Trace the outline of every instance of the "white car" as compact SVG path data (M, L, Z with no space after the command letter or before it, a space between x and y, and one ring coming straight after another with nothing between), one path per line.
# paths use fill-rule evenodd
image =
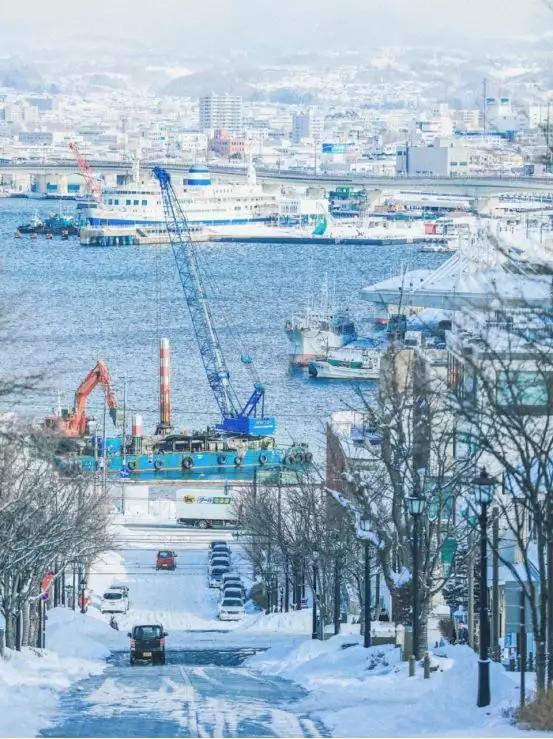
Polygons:
M208 584L210 588L217 587L215 588L220 588L222 584L222 577L226 569L222 567L214 567L209 570L208 575Z
M231 599L239 599L243 601L244 598L242 589L239 587L234 587L228 586L223 585L221 589L220 598L220 602L228 598Z
M129 600L127 595L120 590L111 588L103 594L101 602L101 613L127 613L129 606Z
M241 620L245 615L245 611L242 599L240 598L235 598L225 597L219 605L219 620Z
M209 573L215 569L219 569L220 567L222 573L228 572L230 569L230 563L226 560L218 559L213 561L208 565Z

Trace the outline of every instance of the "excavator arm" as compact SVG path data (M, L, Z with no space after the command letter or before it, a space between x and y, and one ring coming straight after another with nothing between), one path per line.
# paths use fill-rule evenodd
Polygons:
M98 360L97 364L87 375L76 390L75 397L74 411L70 421L70 427L75 430L79 435L83 435L86 431L86 426L87 420L86 413L86 409L88 398L91 392L100 384L104 386L106 394L107 405L110 412L110 416L115 425L117 418L117 399L112 385L110 376L106 365L102 360Z
M88 399L90 395L98 385L104 385L107 406L114 426L117 422L117 413L118 405L116 396L106 364L102 360L98 360L97 364L87 375L80 384L75 393L75 400L73 412L67 416L52 416L45 418L45 426L69 437L76 437L86 435L88 418L86 412Z

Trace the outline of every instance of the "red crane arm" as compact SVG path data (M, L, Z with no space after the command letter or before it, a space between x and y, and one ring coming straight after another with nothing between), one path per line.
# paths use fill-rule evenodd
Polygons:
M86 430L86 409L88 398L91 392L100 384L105 385L107 405L110 410L114 410L118 407L116 395L112 385L110 376L106 365L102 360L98 360L97 364L87 375L76 390L74 410L70 420L70 427L75 430L80 434L84 434Z
M95 177L89 164L74 141L68 144L70 149L76 158L80 171L84 178L88 188L95 201L99 203L101 202L101 187L96 177Z

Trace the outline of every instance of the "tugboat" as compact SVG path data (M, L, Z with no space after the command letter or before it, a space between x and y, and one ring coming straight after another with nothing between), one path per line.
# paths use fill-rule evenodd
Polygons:
M77 219L73 216L51 213L43 222L36 214L28 224L24 224L18 227L17 231L21 234L40 235L60 235L64 238L68 238L71 235L79 235L80 229Z

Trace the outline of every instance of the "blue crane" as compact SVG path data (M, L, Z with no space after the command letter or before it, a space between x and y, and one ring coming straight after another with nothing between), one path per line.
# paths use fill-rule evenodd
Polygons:
M154 166L153 173L160 185L166 224L173 253L207 378L222 415L222 422L215 427L225 433L255 436L264 436L273 434L276 426L275 418L264 415L264 402L265 392L263 384L256 380L253 391L245 404L241 405L230 381L230 374L226 364L209 304L201 274L196 248L192 242L187 221L172 184L170 174L163 168ZM245 363L251 363L250 359L244 359Z

